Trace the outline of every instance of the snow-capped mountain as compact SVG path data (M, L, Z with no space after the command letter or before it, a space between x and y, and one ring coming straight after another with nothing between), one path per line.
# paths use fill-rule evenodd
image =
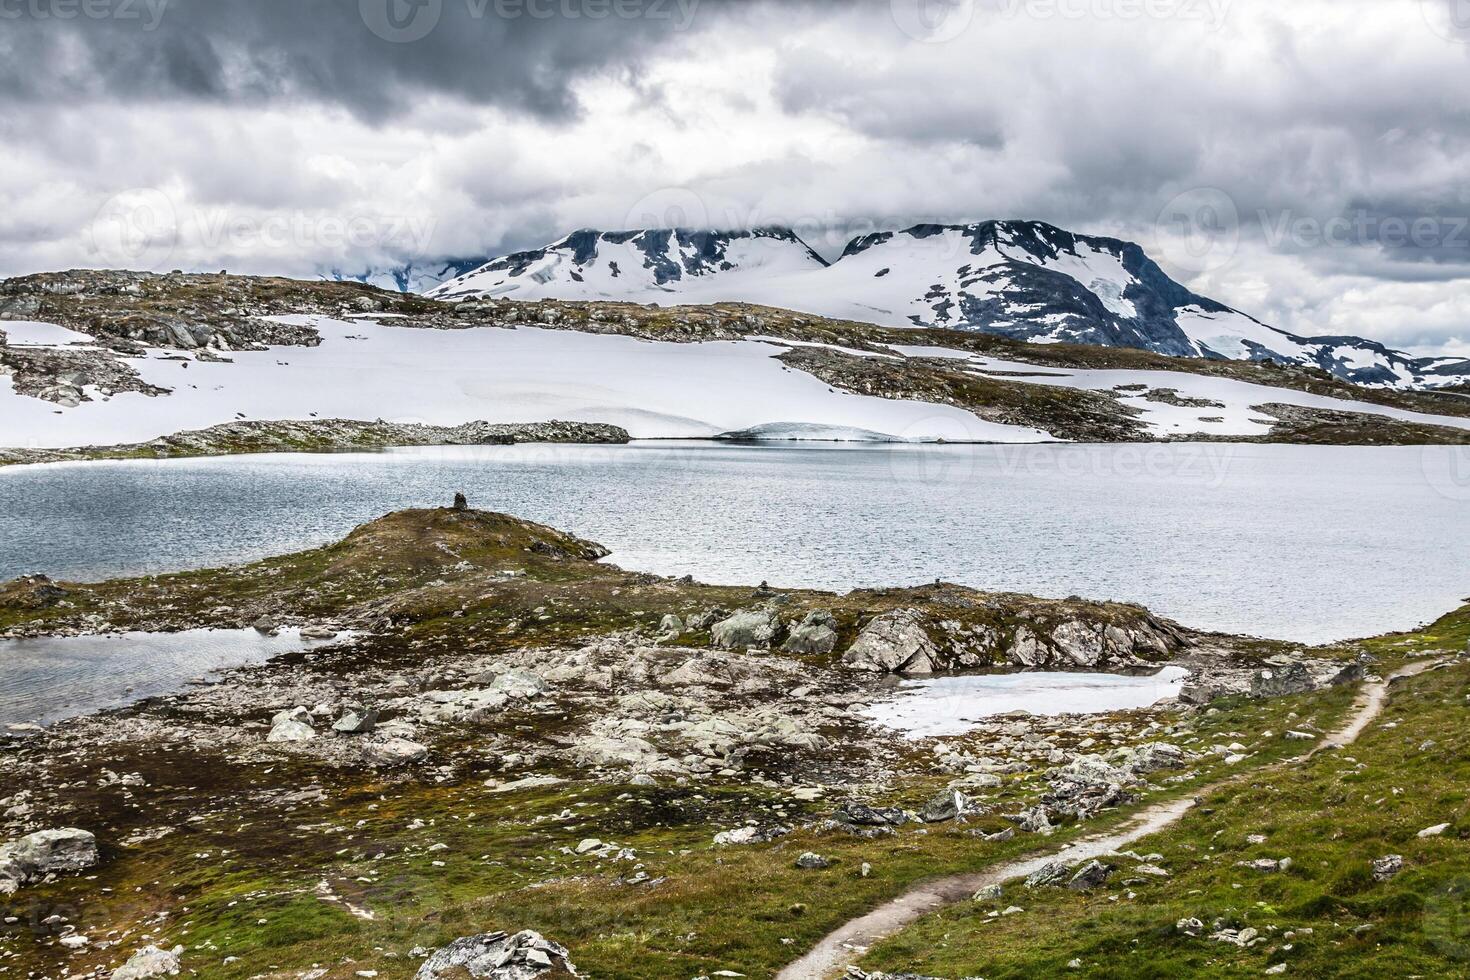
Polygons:
M1317 366L1347 380L1367 385L1402 387L1451 385L1470 381L1470 361L1457 358L1418 358L1357 337L1300 337L1272 327L1175 282L1133 242L1075 234L1040 221L987 221L968 225L928 225L858 237L829 265L788 229L727 232L649 230L617 232L580 231L546 248L504 256L427 291L442 300L489 296L519 299L602 299L664 304L742 301L893 326L978 330L1035 343L1075 343L1135 347L1175 356L1262 360Z
M582 230L544 248L507 255L428 291L429 296L447 299L469 296L491 296L530 300L543 298L653 302L713 301L708 295L736 300L765 281L822 270L828 264L788 229L771 228L728 232L676 230L647 230L616 232Z
M390 268L370 268L356 273L335 269L326 274L322 278L338 281L355 281L373 285L386 290L410 293L426 293L443 283L469 273L491 261L486 255L472 258L455 258L425 262L412 262Z

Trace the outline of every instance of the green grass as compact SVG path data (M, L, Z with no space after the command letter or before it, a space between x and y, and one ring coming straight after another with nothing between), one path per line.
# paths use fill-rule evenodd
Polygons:
M1124 859L1109 885L1087 896L1059 889L1026 890L1013 883L997 903L967 903L927 918L871 951L863 966L944 976L1027 977L1059 975L1154 977L1251 975L1285 961L1292 976L1470 976L1470 816L1466 792L1470 775L1470 665L1458 663L1397 684L1383 716L1353 746L1213 792L1179 824L1132 847L1139 854L1162 853L1172 878L1124 884L1131 863ZM1470 618L1463 609L1413 637L1386 637L1366 645L1397 660L1421 650L1462 648L1470 631ZM1265 941L1248 949L1179 934L1174 924L1183 917L1259 930ZM1404 873L1384 883L1372 880L1371 861L1389 853L1404 856ZM1293 858L1286 872L1264 873L1236 866L1237 860ZM1417 831L1447 821L1452 826L1442 837L1419 839ZM1027 911L995 919L989 912L1013 903ZM1249 835L1265 835L1265 843L1249 844Z

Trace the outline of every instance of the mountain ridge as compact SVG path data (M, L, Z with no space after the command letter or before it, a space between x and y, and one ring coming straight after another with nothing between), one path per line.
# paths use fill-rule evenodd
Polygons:
M1121 239L1075 233L1043 221L992 219L964 224L919 224L903 230L875 232L853 238L835 261L827 262L793 230L776 226L734 231L691 229L579 230L542 248L509 253L425 290L428 297L447 300L495 297L518 299L619 300L650 304L748 302L890 326L974 330L1034 343L1064 342L1139 348L1174 356L1271 361L1317 367L1356 384L1402 388L1451 386L1470 380L1470 358L1413 356L1369 339L1350 336L1304 337L1276 328L1174 281L1138 244Z

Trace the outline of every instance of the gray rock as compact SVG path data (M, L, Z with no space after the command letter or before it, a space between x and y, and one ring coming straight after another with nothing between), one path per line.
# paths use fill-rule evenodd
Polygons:
M823 655L833 652L837 642L836 621L830 612L823 610L815 610L808 613L800 623L792 629L781 649L791 653Z
M1069 875L1069 870L1066 864L1060 861L1052 861L1044 865L1026 878L1024 884L1026 888L1049 887L1053 886L1060 887L1068 881Z
M1396 854L1390 854L1373 861L1373 879L1380 882L1390 880L1402 871L1404 864L1403 856Z
M316 732L310 725L300 721L288 719L283 719L274 724L266 739L268 743L296 743L310 741L316 737Z
M795 866L800 869L807 870L815 870L829 868L832 862L828 859L813 852L805 852L796 859Z
M1096 625L1091 625L1073 620L1062 624L1054 629L1050 634L1053 645L1076 666L1096 666L1103 658L1104 652L1102 629Z
M928 801L922 813L922 817L927 822L936 823L955 819L963 813L967 804L966 797L959 791L952 789L946 789L941 791Z
M364 746L363 757L367 764L375 768L390 768L422 762L428 755L428 748L411 740L396 737L378 741L370 742Z
M152 944L138 950L120 967L111 973L111 980L144 980L155 977L177 975L180 971L180 956L184 951L183 945L176 946L171 950L164 950Z
M1019 816L1019 826L1021 830L1030 833L1050 834L1053 829L1048 811L1045 806L1038 805L1022 812Z
M1112 867L1095 860L1091 860L1078 869L1067 883L1069 889L1077 891L1088 891L1098 887L1105 883L1112 873Z
M1358 683L1365 679L1367 673L1366 664L1355 662L1344 666L1334 675L1327 682L1329 686L1337 686Z
M978 902L997 901L1003 896L1003 886L999 884L993 884L984 887L974 893L973 900Z
M741 650L752 648L768 649L779 631L779 620L772 612L765 610L744 610L714 624L711 630L713 645L722 649Z
M1310 672L1305 665L1299 662L1294 662L1286 666L1263 669L1253 676L1251 684L1251 695L1257 698L1274 698L1309 692L1316 689L1316 684Z
M372 731L376 726L379 715L377 709L366 709L358 705L350 705L345 707L341 717L333 724L333 730L342 734L364 734Z
M843 655L843 664L850 669L874 673L933 673L939 666L938 651L923 627L920 614L914 609L899 609L882 614L871 621Z
M279 632L279 626L273 618L267 615L262 615L252 624L252 628L258 632L265 635L274 635Z
M901 808L876 808L858 801L847 801L841 805L834 815L834 819L842 823L863 826L897 826L907 822L907 816Z
M658 630L659 638L664 639L675 639L684 632L684 621L678 616L671 614L667 614L662 617Z
M74 828L37 831L0 847L0 895L12 893L23 885L52 873L75 872L95 865L99 860L95 836L89 832Z
M1016 630L1010 646L1006 652L1007 659L1013 664L1026 667L1043 667L1051 660L1052 650L1040 642L1034 633L1026 626L1022 625Z
M303 724L310 724L312 720L311 713L304 707L299 706L294 708L278 712L272 717L272 727L276 726L286 722L297 722Z
M579 976L566 948L543 938L539 933L528 930L510 936L502 931L458 939L431 954L415 974L415 980L449 980L467 975L480 980L533 980L547 974L558 976Z

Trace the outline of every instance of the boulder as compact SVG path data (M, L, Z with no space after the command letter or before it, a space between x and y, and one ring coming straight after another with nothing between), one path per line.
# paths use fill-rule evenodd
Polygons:
M800 869L807 870L818 870L830 867L832 862L823 856L813 852L804 852L796 859L795 866Z
M1373 879L1380 882L1390 880L1403 870L1404 860L1402 856L1397 854L1391 854L1374 860L1372 864Z
M836 621L830 612L823 610L815 610L808 613L801 622L792 629L782 648L784 651L796 654L808 654L823 655L833 652L837 642Z
M847 801L841 805L834 815L834 819L842 823L861 826L897 826L907 822L907 816L901 808L876 808L858 801Z
M1050 635L1052 643L1073 665L1088 667L1096 666L1104 657L1103 631L1101 627L1074 620L1062 624L1053 629Z
M1067 883L1068 888L1075 891L1089 891L1104 884L1112 873L1112 867L1095 860L1091 860L1078 869Z
M300 706L278 712L272 717L272 727L288 722L297 722L303 724L310 724L312 720L311 713L304 707Z
M779 630L779 620L772 612L765 610L744 610L714 624L711 630L713 645L722 649L741 650L752 648L769 649Z
M476 722L496 715L512 700L508 691L491 688L477 688L458 690L437 690L424 693L417 708L419 716L429 722Z
M1006 652L1007 658L1011 664L1026 667L1045 667L1050 660L1052 652L1049 647L1043 645L1029 628L1025 625L1018 627Z
M111 973L111 980L144 980L148 978L177 975L180 971L180 955L185 951L183 946L176 946L171 950L164 950L152 944L138 950L120 967Z
M1251 687L1252 696L1258 698L1274 698L1310 692L1317 686L1310 672L1305 665L1299 662L1293 662L1285 666L1267 668L1257 672L1252 678Z
M848 669L874 673L933 673L939 666L938 651L923 627L920 614L914 609L898 609L876 616L862 631L843 656L842 661Z
M526 930L512 936L502 931L458 939L429 955L415 975L415 980L449 980L465 976L482 980L533 980L544 975L568 977L579 977L565 947L545 939L537 932Z
M946 789L941 791L928 801L922 813L923 819L927 822L936 823L955 819L963 813L967 804L966 797L959 791L952 789Z
M1069 870L1066 864L1060 861L1052 861L1047 863L1027 877L1024 882L1025 887L1033 889L1038 887L1063 886L1069 879Z
M344 707L342 715L333 725L333 730L341 734L364 734L372 731L376 726L379 715L377 709L366 709L359 705L349 705Z
M74 828L37 831L0 847L0 895L12 893L23 885L52 873L75 872L95 865L99 859L95 836L89 832Z
M310 741L316 737L316 732L310 725L300 721L289 719L285 719L275 723L267 737L267 743L293 743Z
M428 756L428 749L421 744L407 739L393 737L378 741L370 742L364 746L363 757L367 764L375 768L390 768L422 762Z

